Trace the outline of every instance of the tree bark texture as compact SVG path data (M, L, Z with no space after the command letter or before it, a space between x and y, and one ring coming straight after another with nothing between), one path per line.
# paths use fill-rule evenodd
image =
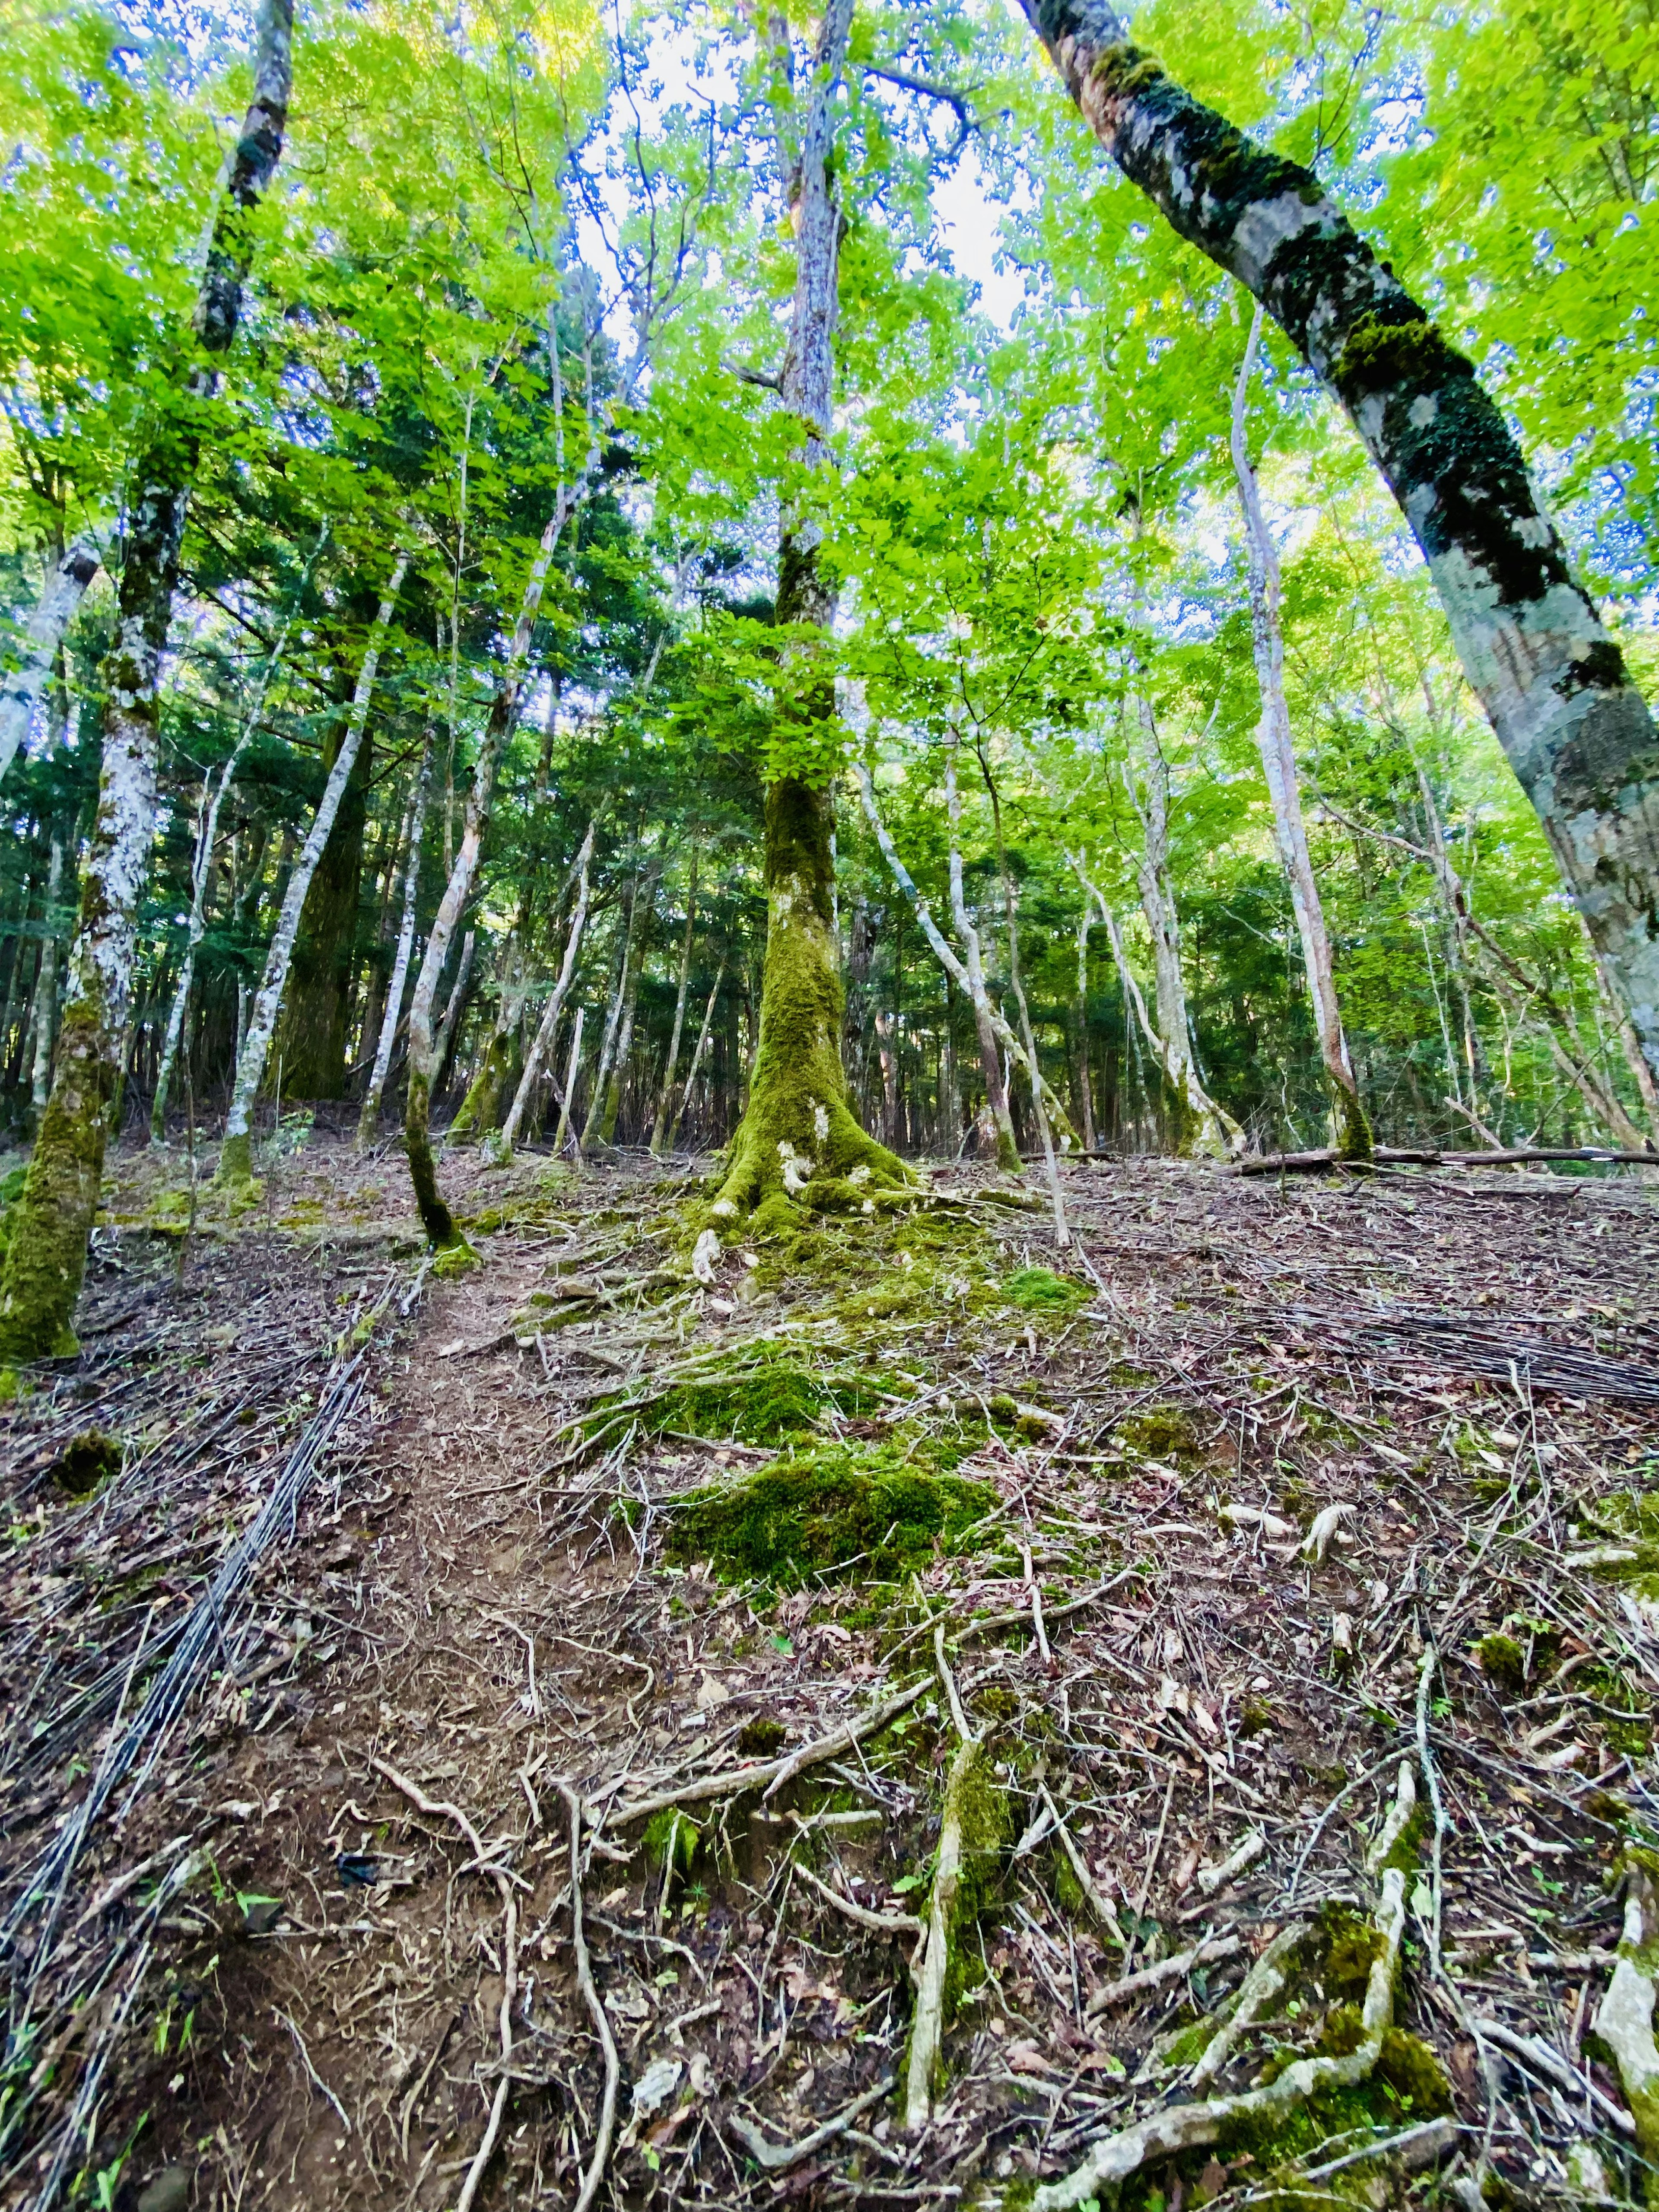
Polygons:
M56 1024L58 952L58 908L62 895L64 848L60 836L52 841L40 958L33 1011L34 1045L32 1076L32 1103L37 1109L45 1106L49 1096L52 1051Z
M1223 1158L1237 1147L1242 1133L1206 1091L1194 1066L1181 956L1178 915L1169 870L1169 775L1151 702L1143 692L1129 702L1127 792L1140 823L1144 841L1136 867L1137 886L1153 946L1157 1027L1153 1040L1164 1079L1166 1108L1173 1121L1174 1149L1180 1156L1193 1152Z
M587 922L590 901L590 872L596 825L591 821L578 857L578 888L562 965L526 1058L523 1075L502 1130L503 1139L509 1148L517 1143L536 1087L552 1064L558 1026L574 975Z
M96 544L88 538L80 538L61 554L50 558L40 600L22 629L16 667L0 679L0 781L27 737L38 702L49 681L55 659L101 559Z
M368 640L346 726L313 823L289 877L236 1072L216 1176L219 1182L246 1181L252 1174L251 1121L253 1107L265 1073L302 915L312 884L335 826L362 748L380 656L410 562L410 554L399 550Z
M654 1157L662 1153L676 1077L689 989L695 927L697 864L697 851L694 845L690 863L685 931L683 940L670 1042L664 1066L658 1104L650 1139L650 1150Z
M1256 735L1270 799L1278 851L1290 890L1333 1115L1334 1144L1341 1158L1369 1160L1373 1144L1345 1037L1335 981L1334 955L1307 840L1285 681L1281 577L1278 553L1267 525L1247 438L1247 395L1261 333L1262 310L1258 302L1233 397L1231 422L1231 452L1239 490L1247 546L1253 642L1261 707Z
M362 885L363 852L373 739L364 739L344 787L337 815L307 891L283 1000L275 1046L283 1063L285 1090L295 1098L337 1099L346 1089L348 1022Z
M387 987L375 1055L359 1118L356 1142L360 1151L371 1144L377 1134L380 1109L400 1021L416 923L422 842L430 788L432 731L428 725L410 805L401 921L392 967Z
M1072 96L1110 156L1179 232L1255 295L1345 410L1414 534L1445 610L1462 665L1543 828L1656 1071L1659 1073L1659 732L1594 604L1577 580L1502 415L1462 358L1307 170L1260 146L1187 93L1128 40L1123 20L1105 0L1022 0Z
M844 1010L835 917L832 787L794 775L775 778L764 796L764 857L768 923L758 1042L749 1097L714 1214L724 1222L777 1197L800 1197L815 1176L819 1203L874 1208L864 1186L908 1182L901 1163L860 1129L848 1105L840 1047ZM780 380L781 404L805 431L802 457L808 468L829 466L842 207L831 177L835 104L852 18L852 0L826 0L799 139L780 144L796 240L796 272L790 332ZM827 631L836 617L836 594L819 564L817 525L787 514L781 538L776 615L780 626L803 624ZM836 714L833 680L826 674L811 687L800 711L825 734Z
M137 914L154 830L159 718L156 678L167 635L198 443L191 404L210 396L217 380L214 362L232 344L253 246L249 216L268 189L280 155L291 82L292 0L261 0L252 95L221 193L195 315L195 333L204 359L190 374L185 410L155 428L134 470L115 638L100 674L104 699L99 802L82 874L81 908L52 1088L16 1212L0 1286L0 1358L27 1359L75 1349L72 1322L100 1184L108 1109L118 1091L131 987Z

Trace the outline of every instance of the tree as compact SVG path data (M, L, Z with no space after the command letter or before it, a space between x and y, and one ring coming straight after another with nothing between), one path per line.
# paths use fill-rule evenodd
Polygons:
M1466 673L1542 824L1607 969L1628 1007L1650 1066L1659 1072L1659 737L1619 648L1572 570L1503 417L1459 354L1306 168L1258 145L1182 88L1129 40L1121 18L1103 0L1024 0L1025 10L1091 130L1121 169L1178 231L1258 298L1341 406L1398 503L1427 562Z
M270 185L281 152L291 79L292 0L261 0L252 102L226 173L197 301L192 331L203 358L190 373L180 406L159 422L137 470L121 580L116 641L106 662L100 808L83 872L82 905L53 1082L0 1278L0 1357L27 1359L74 1347L72 1321L100 1182L109 1103L119 1081L122 1034L131 991L134 927L153 827L158 723L156 677L172 616L189 491L200 445L195 410L213 393L216 368L234 337L254 242L251 217Z

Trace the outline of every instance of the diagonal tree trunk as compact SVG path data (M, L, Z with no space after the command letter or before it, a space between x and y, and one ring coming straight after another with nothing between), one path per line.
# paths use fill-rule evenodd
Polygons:
M161 423L135 468L115 639L104 667L100 799L82 876L82 903L52 1090L17 1207L0 1285L0 1358L27 1359L75 1349L72 1323L100 1190L109 1107L118 1090L131 984L137 909L154 830L159 720L157 682L179 573L188 495L198 454L198 408L217 388L217 362L233 343L253 243L249 217L268 189L280 155L291 82L292 0L260 0L252 100L225 173L196 308L193 332L205 359L191 372L182 404Z
M1247 393L1261 335L1262 310L1258 302L1233 396L1231 424L1231 451L1240 495L1248 552L1253 641L1261 706L1256 736L1270 799L1279 855L1287 880L1302 948L1321 1055L1331 1100L1336 1149L1345 1160L1369 1160L1373 1141L1346 1042L1335 982L1333 951L1308 845L1284 677L1284 645L1280 616L1282 589L1278 553L1267 524L1256 473L1249 459L1246 428Z
M558 1024L574 977L586 925L590 897L590 870L596 827L591 820L578 859L578 890L562 965L528 1054L520 1083L501 1132L503 1143L509 1151L518 1141L531 1099L545 1068L551 1068Z
M380 656L410 562L410 553L399 550L368 641L343 736L301 852L290 873L236 1072L215 1181L222 1185L246 1182L252 1177L252 1114L266 1066L307 893L327 844L362 743Z
M868 1185L908 1188L913 1179L895 1156L861 1131L848 1105L841 1051L843 1001L834 911L833 787L827 776L793 773L774 777L764 794L764 852L768 925L758 1046L749 1098L713 1213L724 1223L776 1196L803 1194L815 1176L823 1202L874 1207ZM802 459L810 470L829 467L840 235L843 217L832 173L835 97L844 64L853 0L825 0L797 146L779 143L797 250L791 330L780 381L781 405L806 431ZM777 623L827 633L834 621L837 595L819 560L819 526L798 512L787 514L780 541ZM793 736L802 752L829 751L836 711L832 677L811 670L810 646L786 648L786 663L800 685ZM779 98L777 112L788 114L790 100Z
M0 781L27 738L36 706L47 684L58 651L101 559L96 544L90 538L83 537L49 559L40 599L24 627L17 667L0 680Z
M707 1001L701 1027L684 1086L674 1110L669 1128L665 1150L671 1154L675 1151L684 1115L689 1105L694 1087L710 1041L713 1018L720 989L725 975L726 962L723 954Z
M314 567L327 541L328 526L325 523L302 574L294 600L260 673L235 743L214 788L199 830L192 865L192 899L185 945L170 1011L152 1104L150 1130L153 1143L165 1143L167 1103L173 1071L192 988L195 962L205 932L205 909L222 809L241 761L257 731L266 697ZM240 1060L243 1037L239 1034L237 1055Z
M694 845L691 855L686 925L682 947L675 1008L668 1049L663 1072L659 1097L650 1141L650 1150L654 1157L662 1152L677 1072L689 987L694 934L698 850Z
M422 843L430 786L433 730L428 723L410 809L403 907L398 938L387 988L375 1055L359 1118L356 1145L360 1152L373 1143L378 1133L380 1112L398 1029L416 924Z
M1157 1016L1156 1048L1165 1082L1166 1101L1174 1115L1176 1151L1224 1158L1242 1143L1242 1132L1205 1090L1194 1066L1181 955L1178 915L1169 867L1169 775L1151 702L1142 690L1131 702L1126 788L1142 829L1142 849L1136 864L1137 886L1153 945Z
M1022 0L1072 96L1108 153L1179 232L1258 298L1345 410L1416 537L1444 608L1463 667L1542 826L1653 1068L1659 1073L1659 732L1594 604L1574 577L1559 537L1541 507L1508 425L1472 370L1308 171L1256 144L1182 88L1129 42L1125 21L1106 0Z

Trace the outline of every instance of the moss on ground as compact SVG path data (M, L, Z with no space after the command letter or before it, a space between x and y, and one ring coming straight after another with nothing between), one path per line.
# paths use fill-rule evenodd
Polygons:
M1042 1265L1028 1265L1016 1271L1001 1284L1002 1293L1009 1303L1024 1310L1061 1316L1069 1316L1091 1296L1089 1286L1071 1278L1061 1276Z
M958 1547L969 1530L997 1505L996 1493L987 1486L916 1466L896 1443L858 1450L835 1446L784 1457L735 1480L702 1487L678 1498L672 1509L666 1548L671 1559L707 1559L730 1575L793 1583L835 1572L892 1578Z
M857 1378L827 1377L787 1357L764 1360L753 1372L676 1384L662 1394L643 1416L642 1425L650 1432L678 1431L710 1438L727 1438L757 1445L773 1444L814 1432L822 1416L831 1410L850 1419L880 1411L886 1401L878 1389Z
M75 1437L48 1469L49 1479L66 1495L77 1499L88 1497L120 1472L124 1455L119 1440L94 1426Z

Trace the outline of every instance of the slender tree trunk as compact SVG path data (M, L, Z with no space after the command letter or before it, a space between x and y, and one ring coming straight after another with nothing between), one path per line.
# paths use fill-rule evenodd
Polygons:
M55 1027L58 951L58 910L62 894L64 848L61 837L52 840L40 959L34 1006L34 1046L31 1101L37 1109L46 1106L49 1095Z
M152 1103L150 1130L153 1143L165 1143L167 1101L192 986L196 958L205 932L205 915L221 811L241 761L257 731L268 693L312 574L327 541L329 528L325 523L302 573L295 598L264 666L234 746L214 789L198 833L192 866L192 900L185 950L173 999ZM244 1034L239 1022L236 1056L240 1059Z
M1076 1009L1078 1100L1085 1150L1091 1153L1097 1148L1091 1075L1088 1020L1089 988L1089 945L1092 916L1091 903L1085 896L1077 931L1078 979Z
M551 1066L558 1025L574 974L587 921L590 897L590 869L596 826L591 820L578 859L578 889L562 966L526 1058L521 1080L501 1134L509 1151L519 1140L529 1105L544 1069Z
M675 1084L689 987L694 935L698 849L694 846L691 853L686 925L683 941L674 1014L667 1054L663 1070L660 1091L650 1141L653 1156L661 1155Z
M576 1086L580 1073L582 1036L586 1010L579 1006L576 1012L568 1058L564 1091L554 1143L555 1158L562 1154L571 1124ZM576 1148L580 1156L580 1140Z
M476 931L470 929L464 935L455 974L433 1045L434 1091L441 1096L447 1081L459 1022L468 999L477 948Z
M332 830L364 737L380 659L411 556L400 550L368 641L345 730L312 825L289 878L237 1068L216 1179L221 1185L250 1180L252 1170L251 1124L254 1103L264 1078L307 896Z
M650 865L635 896L631 921L631 956L626 964L623 1015L599 1127L599 1140L608 1147L614 1143L623 1088L630 1057L639 991L654 915L654 897L664 863L660 854Z
M234 340L253 241L248 217L268 188L280 155L291 80L292 0L261 0L252 100L226 173L194 316L194 334L205 359L191 374L183 404L172 409L136 466L115 640L104 669L100 801L82 877L82 901L52 1090L13 1224L0 1289L0 1358L27 1359L75 1349L72 1323L100 1190L110 1104L119 1090L122 1047L131 998L137 914L154 830L158 728L157 672L167 640L179 563L187 497L198 451L198 410L216 386L216 362Z
M684 1085L673 1113L664 1149L671 1154L676 1150L683 1117L690 1104L694 1087L710 1041L714 1012L726 968L726 958L722 955L714 984L711 988Z
M1002 823L1000 794L982 748L978 754L981 772L991 802L997 857L1003 885L1009 957L1010 983L1018 1008L1028 1066L1035 1072L1038 1066L1038 1054L1019 967L1016 890L1008 861ZM1032 1081L1032 1101L1048 1182L1058 1246L1066 1249L1071 1241L1050 1126L1044 1109L1042 1081Z
M1594 604L1576 580L1503 416L1459 355L1307 170L1257 145L1185 92L1128 41L1126 22L1105 0L1024 0L1026 11L1091 128L1119 167L1186 238L1257 296L1345 410L1413 529L1443 605L1462 665L1542 825L1652 1066L1659 1073L1659 732Z
M1258 301L1233 396L1231 424L1231 452L1239 490L1248 553L1254 650L1261 705L1256 735L1270 799L1279 854L1288 884L1300 939L1322 1060L1332 1104L1336 1149L1345 1160L1370 1160L1372 1151L1371 1131L1359 1095L1343 1029L1331 944L1307 841L1284 676L1284 647L1280 613L1282 590L1279 557L1263 511L1257 477L1249 454L1246 421L1247 394L1261 333L1263 310Z
M1169 775L1150 700L1142 692L1132 702L1127 726L1131 734L1125 784L1143 830L1143 845L1136 872L1141 905L1152 939L1157 1006L1157 1050L1165 1079L1167 1102L1175 1121L1175 1148L1178 1155L1194 1152L1224 1158L1242 1143L1242 1131L1206 1092L1194 1066L1181 957L1178 916L1169 868Z
M750 1095L713 1214L725 1223L774 1198L810 1194L821 1204L874 1209L868 1185L907 1188L912 1180L900 1161L861 1131L848 1105L840 1046L844 1010L835 918L832 785L790 775L775 780L764 795L764 854L768 927L758 1042ZM798 146L780 145L797 249L791 331L780 381L782 407L806 429L803 458L810 469L829 470L839 241L843 216L831 174L836 102L852 17L852 0L825 0ZM779 626L827 633L833 624L837 596L818 559L819 526L799 513L787 515L781 538L776 613ZM833 678L813 668L811 643L785 647L786 666L798 687L797 733L830 747L836 715Z
M614 953L614 974L589 1105L579 1142L584 1149L594 1138L604 1110L628 983L634 933L638 887L636 879L629 890L623 937Z
M80 538L64 551L50 554L40 599L24 627L18 667L0 679L0 781L26 739L37 703L49 682L57 655L100 561L97 545L88 538Z
M519 922L515 923L502 950L496 1011L483 1054L447 1133L447 1143L471 1142L491 1135L495 1129L502 1090L513 1066L514 1040L521 1026L526 988L520 931L523 916L522 904Z
M378 1135L380 1113L400 1021L417 919L422 851L430 785L433 732L428 724L410 805L402 913L398 941L381 1018L376 1052L359 1119L356 1139L357 1150L366 1149Z
M600 458L597 441L592 441L575 483L561 483L524 591L504 665L501 670L475 766L460 840L434 923L411 1002L409 1028L409 1071L405 1110L405 1136L412 1182L425 1231L434 1248L464 1255L468 1249L441 1193L430 1139L430 1102L436 1073L433 1053L432 1018L438 982L475 882L499 763L517 719L529 652L548 574L564 527L586 496Z

